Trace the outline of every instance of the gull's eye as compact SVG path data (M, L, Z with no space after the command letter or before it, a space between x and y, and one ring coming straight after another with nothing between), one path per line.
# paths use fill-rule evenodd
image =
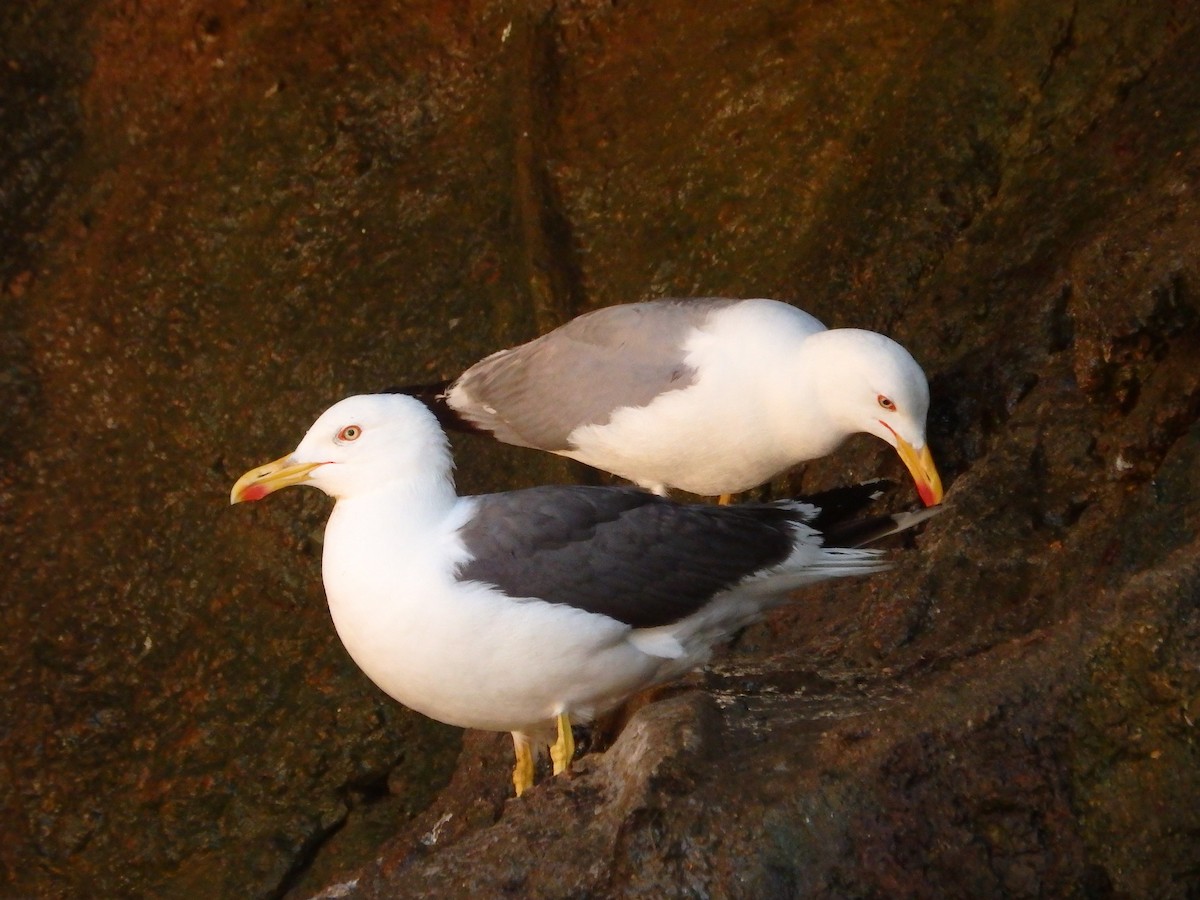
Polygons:
M885 395L880 394L877 398L878 404L884 409L890 411L896 411L896 404L890 398Z
M347 425L339 431L335 439L337 443L347 443L352 442L358 439L362 432L361 426L355 425Z

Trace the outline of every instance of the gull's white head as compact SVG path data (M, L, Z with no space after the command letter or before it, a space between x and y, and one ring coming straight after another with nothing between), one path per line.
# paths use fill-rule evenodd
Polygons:
M894 340L873 331L845 328L821 332L809 338L807 343L820 346L822 360L818 391L827 414L844 428L847 434L863 432L875 435L895 448L910 472L923 502L928 506L940 503L943 495L942 484L926 440L926 421L929 405L929 390L925 374L910 353Z
M251 470L238 479L231 492L231 503L258 500L281 488L295 484L310 484L336 499L344 499L378 490L383 484L428 481L449 482L452 465L447 440L432 413L418 399L400 394L350 396L325 410L291 454Z

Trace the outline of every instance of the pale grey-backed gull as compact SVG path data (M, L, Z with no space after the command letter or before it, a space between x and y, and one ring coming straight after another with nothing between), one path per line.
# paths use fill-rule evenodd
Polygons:
M812 316L786 303L765 299L694 298L649 301L594 310L528 343L487 356L447 384L395 388L424 398L446 425L486 433L506 443L552 452L617 475L662 495L672 488L706 496L727 495L756 487L798 463L827 455L853 433L874 434L898 450L926 506L940 502L944 491L924 434L930 394L924 372L905 348L883 334L854 328L828 329Z

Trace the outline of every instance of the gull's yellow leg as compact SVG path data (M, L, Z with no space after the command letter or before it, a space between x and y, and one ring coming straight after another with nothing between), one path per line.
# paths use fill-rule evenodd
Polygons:
M556 720L558 736L556 741L550 748L550 753L553 763L553 773L557 775L569 770L575 749L574 741L568 713L558 713Z
M528 737L522 733L512 732L516 760L513 775L513 780L516 796L521 796L524 791L532 786L534 781L535 764Z
M729 493L724 493L719 496L717 501L719 506L730 505L733 499L733 495Z

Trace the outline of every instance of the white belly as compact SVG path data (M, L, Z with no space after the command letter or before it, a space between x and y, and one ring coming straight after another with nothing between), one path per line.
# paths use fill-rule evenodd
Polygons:
M365 621L355 602L331 596L330 608L338 633L354 660L380 688L404 705L447 724L494 731L532 731L563 711L582 721L610 707L652 680L661 661L642 653L626 640L628 629L601 617L536 601L516 605L503 599L492 590L480 586L472 591L427 598L419 611L400 601L387 616L372 615Z
M768 426L748 403L727 403L722 396L708 400L701 384L662 395L646 407L620 409L606 424L581 426L570 435L571 448L561 454L620 476L651 490L680 489L699 495L710 496L747 490L763 483L805 456L797 456L797 449L775 441Z

